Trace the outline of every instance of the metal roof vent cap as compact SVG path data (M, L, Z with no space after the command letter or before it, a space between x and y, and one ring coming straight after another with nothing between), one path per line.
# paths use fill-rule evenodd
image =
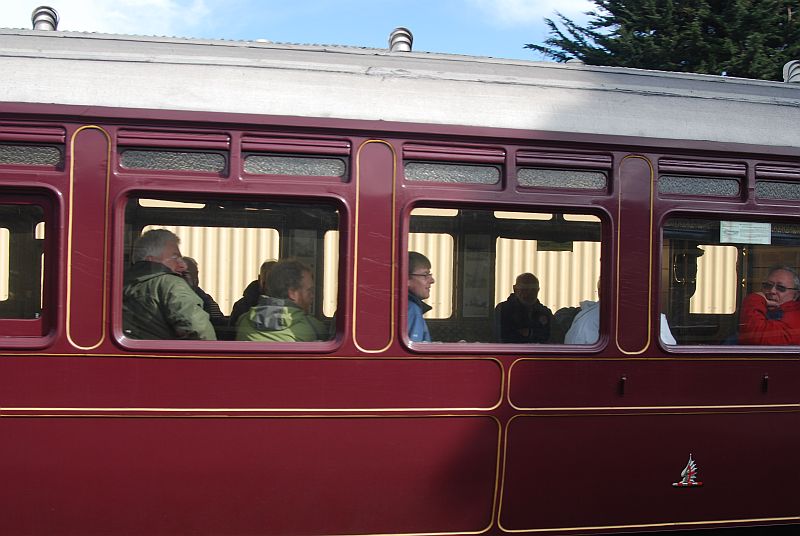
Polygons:
M33 29L36 30L53 31L57 29L59 18L57 11L53 8L48 6L40 6L33 10L31 17L33 25Z
M800 83L800 60L793 60L786 63L783 68L783 72L784 82L796 83Z
M402 27L398 27L391 32L389 38L389 47L391 52L409 52L412 50L413 36L411 32L406 28Z

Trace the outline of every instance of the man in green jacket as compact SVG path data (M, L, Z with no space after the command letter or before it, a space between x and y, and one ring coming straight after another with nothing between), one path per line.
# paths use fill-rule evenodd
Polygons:
M188 269L178 248L179 238L167 229L155 229L146 232L135 242L131 256L132 265L124 276L123 299L123 329L126 336L135 339L153 339L162 340L177 339L216 340L216 336L208 315L204 310L202 300L180 274Z
M261 295L258 304L240 317L237 323L237 340L252 341L302 342L323 340L327 338L327 332L322 322L308 314L313 304L315 292L313 278L310 268L298 260L287 259L279 261L272 267L267 280L267 295Z

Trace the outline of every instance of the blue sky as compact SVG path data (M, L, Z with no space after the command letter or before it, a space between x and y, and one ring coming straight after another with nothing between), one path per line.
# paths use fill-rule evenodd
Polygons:
M592 9L594 4L588 0L235 0L18 0L4 2L0 17L0 27L31 29L30 14L39 5L50 5L59 12L61 30L241 40L265 39L276 42L311 44L334 44L386 48L389 33L397 26L409 27L414 36L414 50L532 60L542 60L541 56L522 47L525 43L542 41L548 33L542 18L553 17L556 9L576 21L585 22L587 18L583 13Z

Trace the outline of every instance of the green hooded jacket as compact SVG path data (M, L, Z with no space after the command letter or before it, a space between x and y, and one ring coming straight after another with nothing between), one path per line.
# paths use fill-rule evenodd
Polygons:
M314 317L307 314L291 300L274 298L261 295L257 306L253 307L246 313L241 316L237 322L237 340L244 341L306 342L323 340L328 337L324 324Z
M124 276L123 299L123 328L126 336L135 339L154 339L159 340L182 339L216 340L216 336L208 315L204 310L202 300L184 279L161 263L142 261L131 266Z

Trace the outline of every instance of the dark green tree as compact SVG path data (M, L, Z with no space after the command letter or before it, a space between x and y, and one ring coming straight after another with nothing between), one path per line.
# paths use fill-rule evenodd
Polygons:
M575 58L587 64L726 75L739 77L781 80L783 64L794 59L800 59L800 0L593 0L597 8L587 13L590 18L586 26L581 26L557 12L558 23L551 19L544 19L551 33L542 44L525 44L526 48L538 51L551 59L562 62Z

